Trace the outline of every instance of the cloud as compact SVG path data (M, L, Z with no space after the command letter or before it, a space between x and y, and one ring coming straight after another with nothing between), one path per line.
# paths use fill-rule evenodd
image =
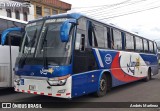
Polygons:
M131 31L135 32L139 32L137 33L142 36L151 40L155 40L160 39L160 27L159 27L152 25L153 26L149 25L144 25L140 24L142 25L137 25L136 27L136 25L133 27L131 27Z

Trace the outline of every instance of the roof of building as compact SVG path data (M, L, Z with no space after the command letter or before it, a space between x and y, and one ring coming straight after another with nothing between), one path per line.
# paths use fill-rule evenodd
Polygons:
M66 11L71 9L71 4L58 0L30 0L30 1L39 3L43 3L43 4L51 6L59 9L66 10Z
M0 19L3 19L13 21L21 23L27 24L28 22L16 19L3 16L0 16Z

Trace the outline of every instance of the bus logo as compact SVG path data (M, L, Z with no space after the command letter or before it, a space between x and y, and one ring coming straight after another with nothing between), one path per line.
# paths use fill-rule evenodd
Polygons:
M52 73L55 71L51 68L47 69L42 68L42 70L40 70L40 73L46 75L47 75L47 73L53 74Z
M136 61L131 61L132 56L130 56L130 61L128 65L127 63L127 68L128 72L134 73L133 74L134 76L135 69L136 67L139 71L140 65L140 58L136 58ZM131 69L132 68L134 69Z
M108 53L105 57L105 60L106 64L110 64L112 61L112 56L109 54Z

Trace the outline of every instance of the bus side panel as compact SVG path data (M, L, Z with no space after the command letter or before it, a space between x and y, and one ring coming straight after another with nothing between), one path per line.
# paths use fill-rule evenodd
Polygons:
M10 46L4 45L6 46L0 46L0 53L1 51L0 56L0 87L13 87L14 81L13 82L14 78L14 73L13 69L15 66L15 62L17 55L18 57L19 47L17 46L12 46L11 49L11 62L10 59Z
M72 76L72 97L75 97L87 94L94 92L96 92L98 89L98 82L101 71L102 72L101 70L97 71L98 70L94 71L87 72L76 74Z
M146 64L151 67L152 74L154 75L158 74L158 60L157 55L153 54L140 54L141 56L144 60L145 62L146 60Z
M98 91L99 86L97 85L99 85L99 81L101 76L102 73L103 75L103 72L109 72L109 70L105 70L101 69L103 70L96 70L88 72L81 73L73 75L72 78L72 97L76 97L87 94L92 93ZM117 86L122 85L127 83L125 82L120 81L113 76L112 75L111 73L112 79L112 87L113 87Z
M93 49L93 52L97 62L99 70L96 70L88 72L81 73L73 75L72 82L73 82L72 87L72 97L74 97L84 95L89 93L96 92L98 89L99 79L101 74L106 71L106 72L110 72L112 79L112 87L113 87L136 81L145 78L147 75L147 73L149 66L153 66L156 65L157 64L157 60L155 55L135 53L122 51L118 51L110 50L110 51L102 49L95 49L97 48ZM157 71L153 70L153 74L154 73ZM153 69L155 67L152 67L152 68Z
M9 47L7 46L0 46L0 53L1 51L0 56L0 87L10 87L10 76L11 78L10 71L10 60Z
M15 74L14 76L14 70L13 70L15 67L16 57L18 57L19 50L19 46L13 46L11 47L12 59L12 69L11 67L12 71L12 86L11 87L15 86L14 85L14 78Z
M93 50L94 54L95 57L98 65L100 69L106 69L110 70L111 73L113 77L122 82L127 83L139 80L145 78L147 76L147 72L149 67L145 60L142 58L140 53L136 53L121 51L112 50L98 49L94 48Z
M117 51L112 50L100 49L93 48L92 50L93 50L94 55L96 59L96 61L99 67L99 69L104 69L105 72L110 72L110 73L112 77L112 87L118 86L121 85L128 83L124 81L121 81L125 78L124 77L123 75L120 75L119 71L121 71L121 70L120 66L116 66L119 64L119 56L116 55L120 53ZM114 59L115 63L113 65L113 61ZM117 74L117 76L115 76L115 71Z

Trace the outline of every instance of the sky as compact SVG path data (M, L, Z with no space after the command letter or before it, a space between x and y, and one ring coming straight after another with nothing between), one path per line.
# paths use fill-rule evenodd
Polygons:
M160 0L96 0L96 2L92 0L60 0L71 4L72 4L72 8L70 12L80 12L87 15L105 22L113 24L122 28L129 31L137 33L142 36L149 39L153 40L160 41ZM126 15L129 13L133 13L133 14ZM123 15L126 14L125 16L120 16L118 15ZM139 11L139 13L135 13L135 12ZM109 17L114 17L112 18L107 18ZM143 11L143 10L147 10L148 11ZM115 17L115 16L119 16L120 17Z

